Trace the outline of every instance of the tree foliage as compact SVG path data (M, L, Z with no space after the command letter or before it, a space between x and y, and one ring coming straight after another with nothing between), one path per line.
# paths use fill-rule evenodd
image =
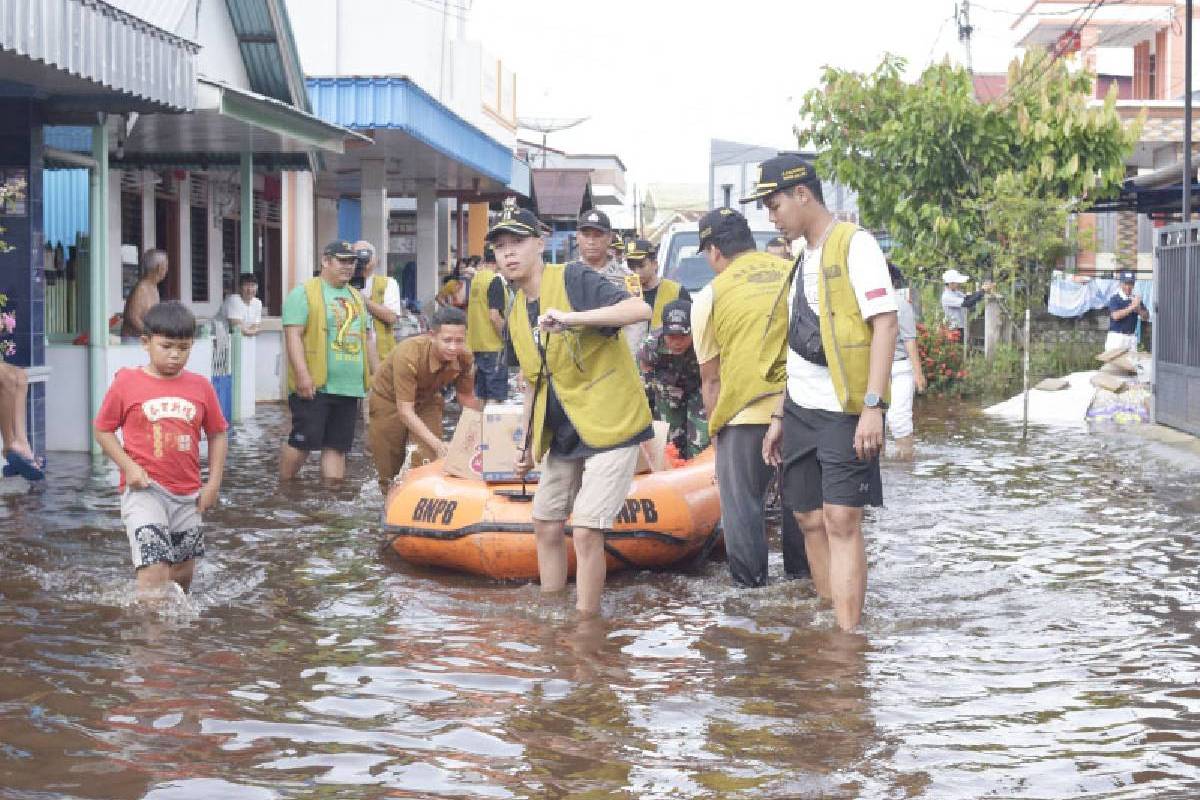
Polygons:
M905 60L888 54L872 74L862 74L826 67L820 87L807 93L800 111L805 124L795 130L800 143L817 148L819 170L856 191L864 225L888 230L895 243L894 259L909 271L931 276L952 265L975 275L991 274L1001 285L1012 286L1031 264L1051 264L1071 243L1066 236L1067 216L1100 197L1113 195L1125 176L1124 162L1140 134L1140 121L1126 127L1115 110L1115 88L1101 104L1093 100L1093 75L1073 71L1041 51L1031 51L1010 66L1007 92L987 103L976 100L971 74L947 62L930 66L912 83L904 81Z

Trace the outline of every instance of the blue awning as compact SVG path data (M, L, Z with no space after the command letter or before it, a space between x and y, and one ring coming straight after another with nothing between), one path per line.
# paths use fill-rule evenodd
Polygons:
M311 77L306 80L314 113L324 120L353 130L368 131L396 130L418 140L442 155L506 186L511 182L513 165L512 151L448 109L407 78L378 76L374 77Z

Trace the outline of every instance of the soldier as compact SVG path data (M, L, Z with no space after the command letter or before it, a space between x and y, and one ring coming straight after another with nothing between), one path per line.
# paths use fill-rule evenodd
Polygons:
M692 345L691 324L691 303L685 300L677 300L668 304L662 313L664 324L646 337L639 352L639 361L646 384L654 398L655 416L669 424L668 441L673 442L682 458L691 459L709 444L708 428L703 406L699 365Z

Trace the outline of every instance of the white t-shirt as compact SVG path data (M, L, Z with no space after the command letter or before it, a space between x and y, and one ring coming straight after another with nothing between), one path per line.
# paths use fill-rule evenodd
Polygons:
M382 305L390 311L398 315L402 313L404 309L402 302L400 289L397 281L389 276L387 277L382 301ZM375 276L372 276L366 287L367 291L367 296L370 297L371 282L375 281Z
M224 319L240 321L244 327L261 324L262 316L262 301L256 297L252 298L249 304L245 303L240 295L235 293L225 298L221 308L221 315Z
M859 230L852 237L849 248L848 267L849 278L855 293L861 315L865 321L881 313L898 311L886 259L873 236L867 231ZM791 401L803 408L842 412L828 367L808 362L789 347L787 353L787 393ZM806 248L804 252L804 293L813 311L819 313L818 284L818 272L823 249L810 250ZM794 302L795 293L794 286L788 297L790 318Z

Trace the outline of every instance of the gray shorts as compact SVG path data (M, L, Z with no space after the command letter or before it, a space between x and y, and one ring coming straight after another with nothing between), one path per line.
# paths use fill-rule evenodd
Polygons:
M148 488L139 490L126 489L121 498L121 514L131 549L131 554L135 569L158 563L179 564L204 555L204 544L201 515L196 506L198 494L174 495L155 483Z

